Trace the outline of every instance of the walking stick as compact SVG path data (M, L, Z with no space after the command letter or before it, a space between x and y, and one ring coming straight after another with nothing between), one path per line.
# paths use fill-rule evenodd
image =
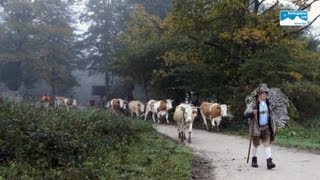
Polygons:
M256 115L255 116L255 117L250 119L251 123L251 127L250 138L249 146L248 150L247 163L249 162L250 154L251 150L251 146L253 139L253 134L252 136L253 132L254 126Z
M251 136L250 134L250 139L248 151L247 162L248 164L250 155L251 150L251 146L253 138L252 134Z

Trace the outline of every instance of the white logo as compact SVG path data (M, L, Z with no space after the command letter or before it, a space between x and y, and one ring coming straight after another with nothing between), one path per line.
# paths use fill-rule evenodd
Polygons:
M289 11L285 10L287 11L280 11L279 17L280 19L280 25L283 26L304 26L308 24L308 12L306 11Z

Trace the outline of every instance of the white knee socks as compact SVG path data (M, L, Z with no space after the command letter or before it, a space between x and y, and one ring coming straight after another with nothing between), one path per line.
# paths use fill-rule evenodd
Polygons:
M271 158L271 147L264 147L265 151L265 155L266 159ZM251 154L252 152L252 157L257 157L258 147L253 146L252 149Z
M265 153L266 159L272 158L271 157L271 147L265 147Z
M252 149L252 157L257 157L257 147L253 146Z

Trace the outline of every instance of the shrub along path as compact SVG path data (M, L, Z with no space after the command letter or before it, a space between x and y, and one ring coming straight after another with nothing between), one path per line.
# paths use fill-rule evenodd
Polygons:
M113 114L102 110L93 110L80 112L75 110L68 112L51 109L48 111L35 108L29 105L24 106L13 106L7 103L0 103L0 180L3 179L189 179L191 174L191 164L193 157L191 150L177 143L173 140L156 132L150 123L143 121Z
M258 160L259 168L253 168L248 164L246 163L246 159L249 141L241 137L220 134L218 133L212 133L202 130L193 130L192 144L186 144L197 152L198 151L205 152L212 161L214 167L214 177L210 177L213 179L221 179L225 180L228 179L232 180L236 179L239 180L243 179L247 180L256 178L269 180L271 179L275 180L290 179L303 179L314 180L319 179L320 175L319 167L320 163L320 155L315 154L301 150L291 149L274 145L272 149L274 161L277 167L271 170L267 170L266 163L262 146L259 147L258 152ZM178 139L178 133L175 126L160 125L156 125L156 129L160 132L174 139Z

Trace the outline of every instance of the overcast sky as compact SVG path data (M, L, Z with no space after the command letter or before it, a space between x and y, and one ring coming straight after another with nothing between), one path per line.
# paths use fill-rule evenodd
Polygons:
M320 2L318 1L311 5L310 11L308 11L308 21L311 22L314 18L320 14ZM320 38L320 16L312 25L310 29L311 33L312 31L313 36L318 38L319 40ZM292 0L279 0L280 3L287 5L292 5ZM277 1L275 0L268 0L264 3L268 3L273 4ZM309 0L308 3L312 2L314 0Z
M319 1L315 3L314 3L311 8L309 14L309 19L310 21L314 19L314 18L320 14L320 3ZM314 23L312 27L312 31L317 38L320 39L320 16Z

